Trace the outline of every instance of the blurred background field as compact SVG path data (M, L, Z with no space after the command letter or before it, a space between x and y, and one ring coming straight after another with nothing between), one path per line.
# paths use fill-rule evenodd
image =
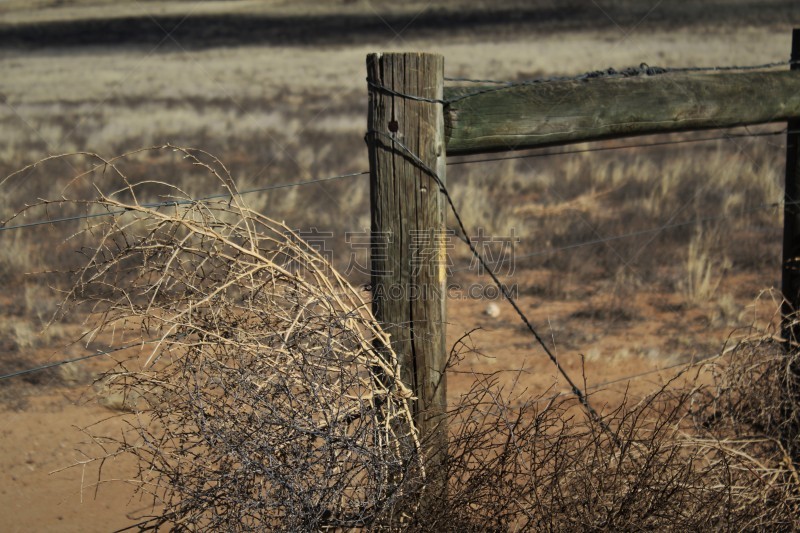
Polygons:
M19 209L43 199L96 194L91 183L103 184L103 171L89 153L110 157L148 146L189 146L213 153L228 167L240 191L367 171L365 55L373 51L416 50L444 54L446 77L517 80L647 64L668 67L760 64L788 59L792 26L800 26L800 8L794 2L733 0L697 3L644 1L495 2L243 1L5 1L0 3L0 180L0 221L7 221L0 235L0 374L83 354L85 347L67 344L83 329L83 316L71 316L45 328L57 308L66 276L48 272L76 268L83 259L76 251L89 244L81 220L15 229L7 227L82 214L82 210L40 206L14 218ZM775 323L780 266L785 135L746 138L743 134L780 131L782 124L747 129L652 137L569 147L574 153L449 166L448 184L467 226L496 237L517 236L514 267L504 281L517 285L521 303L571 372L586 372L587 384L603 391L602 402L628 387L639 394L649 390L662 374L601 387L602 383L720 353L727 340ZM18 516L19 528L101 530L126 523L127 488L102 487L98 497L116 503L103 509L79 502L81 471L46 474L71 462L71 449L81 436L67 427L91 423L111 404L90 383L106 363L102 358L0 383L0 399L8 428L2 458L5 477L0 487L11 508L23 509L45 495L58 511ZM324 232L335 265L344 270L354 259L367 260L346 236L369 229L369 177L357 176L246 195L249 206L302 231ZM450 302L448 339L451 344L471 329L474 350L452 382L451 395L465 391L469 371L522 370L519 386L537 392L564 389L554 371L501 301L499 317L485 314L490 300L470 297ZM220 185L169 148L138 153L118 162L128 177L173 183L195 199L224 192ZM464 287L488 281L469 269L469 251L457 241L451 253L454 283ZM714 140L589 152L581 150L709 138ZM61 152L78 155L45 161L11 176L19 168ZM155 184L147 201L163 201ZM364 285L368 278L357 271L351 281ZM41 439L24 452L33 432ZM48 451L55 440L62 452ZM23 421L37 429L18 429Z

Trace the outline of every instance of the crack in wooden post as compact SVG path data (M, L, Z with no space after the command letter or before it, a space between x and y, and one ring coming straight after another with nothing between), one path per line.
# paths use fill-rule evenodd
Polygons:
M374 314L389 335L400 362L402 380L415 392L414 418L423 443L429 481L426 491L429 496L444 496L446 481L443 477L447 443L446 410L447 390L444 372L447 354L445 343L446 301L446 202L433 176L393 142L394 138L408 148L444 182L446 166L443 107L440 103L410 99L403 94L442 100L444 59L441 55L418 53L378 54L366 57L369 86L368 135L371 194L371 270Z

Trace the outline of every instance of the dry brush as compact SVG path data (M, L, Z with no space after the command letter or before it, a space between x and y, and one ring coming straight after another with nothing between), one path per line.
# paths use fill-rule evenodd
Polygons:
M152 515L138 525L144 530L167 526L179 530L291 531L302 530L511 531L757 529L798 529L800 442L797 355L785 355L782 347L763 334L702 365L690 367L639 402L626 397L601 409L602 421L588 416L572 398L518 391L504 373L474 376L472 388L449 401L449 460L426 469L425 443L414 427L408 404L413 394L400 382L397 359L364 294L350 284L316 251L286 226L248 208L224 165L203 151L168 147L219 182L228 197L200 202L170 184L129 180L115 160L96 159L106 172L103 190L89 201L66 195L53 203L81 204L87 212L107 214L82 221L80 242L89 242L59 313L88 316L83 342L111 339L114 344L136 343L101 380L124 397L126 429L121 436L99 435L88 427L85 466L122 454L133 454L140 468L133 481L153 502ZM469 341L466 337L452 350L450 371L456 371ZM427 479L448 479L446 493L428 493Z

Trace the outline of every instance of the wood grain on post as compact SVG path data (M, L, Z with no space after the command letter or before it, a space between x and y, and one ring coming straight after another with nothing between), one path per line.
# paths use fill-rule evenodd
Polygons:
M444 414L446 410L445 341L446 297L445 199L429 170L433 170L444 183L445 177L445 156L443 107L441 103L416 100L403 95L442 100L444 57L433 54L411 53L387 54L370 54L367 58L369 97L367 143L369 148L372 235L371 254L373 309L376 317L390 335L391 343L400 360L402 380L415 392L414 417L431 460L443 460L446 452L447 434Z
M459 155L561 145L572 143L650 134L721 128L786 121L800 116L800 70L776 72L746 72L705 74L681 73L621 78L596 78L574 81L559 81L509 87L469 87L449 88L444 91L446 101L483 90L488 91L453 101L445 107L447 155Z

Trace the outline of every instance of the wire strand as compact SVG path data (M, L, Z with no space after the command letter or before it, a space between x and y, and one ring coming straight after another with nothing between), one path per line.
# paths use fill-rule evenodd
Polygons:
M153 339L146 341L141 341L118 347L107 350L97 352L74 358L58 361L9 373L0 375L0 381L24 375L41 371L48 369L86 360L114 353L136 347L157 342L162 339Z
M521 309L506 286L502 283L483 257L478 251L470 238L458 211L445 185L436 172L432 169L413 152L399 140L388 134L375 130L367 131L367 136L388 138L393 144L399 146L411 159L417 165L434 179L445 197L462 232L465 241L474 257L479 261L485 270L491 277L498 288L551 361L570 386L574 394L593 419L606 429L609 435L616 440L615 434L607 426L600 416L590 404L586 395L571 378Z
M746 209L734 214L712 216L699 219L664 225L656 227L603 238L592 239L587 241L583 241L562 246L514 256L514 260L524 259L558 253L588 246L592 246L629 238L643 236L661 232L665 230L688 226L697 225L739 217L755 212L778 208L788 205L798 205L800 202L792 202L786 203L782 201L780 202L766 203ZM454 273L471 270L471 266L468 266L450 270Z
M721 354L715 353L702 356L688 361L680 362L635 374L609 380L589 386L588 385L587 390L596 391L610 385L632 381L655 374L681 367L698 365L725 354Z
M587 72L572 76L558 76L544 77L518 81L506 80L484 80L464 78L450 78L444 77L445 81L455 81L471 83L489 83L500 86L479 89L441 101L434 99L424 99L417 96L396 93L396 95L432 103L451 104L478 95L505 90L511 88L557 82L582 81L597 79L637 77L644 76L649 77L673 73L705 72L745 71L765 70L785 66L794 65L798 63L788 60L757 65L737 66L694 67L669 68L650 66L643 62L637 67L630 67L619 70L612 68Z
M628 149L675 145L699 142L706 142L738 138L777 136L783 134L800 133L797 131L785 129L775 131L719 135L699 138L652 142L569 150L563 150L552 152L537 152L478 159L471 159L448 162L447 166L455 166L469 164L533 158L537 158ZM22 229L45 225L123 214L128 210L121 209L98 213L88 214L34 221L29 223L7 226L0 226L0 232L9 230ZM279 184L240 191L236 194L241 195L302 186L360 176L368 175L370 171L363 171L297 182ZM169 207L232 197L231 192L194 199L175 200L144 204L143 207L157 209L163 207Z
M480 163L520 159L548 157L619 150L635 148L643 148L725 140L740 138L777 136L778 135L800 133L800 130L789 130L786 128L767 132L743 133L735 133L696 138L620 145L616 146L608 146L580 149L563 150L551 152L539 152L527 153L478 159L465 159L447 163L448 167L474 163Z
M796 61L787 60L756 65L734 66L686 67L666 67L650 66L644 62L637 67L629 67L619 70L613 68L591 71L571 76L558 76L542 77L523 80L476 79L463 77L444 77L444 81L449 81L469 83L485 83L511 85L516 84L528 84L543 83L555 81L572 81L590 78L607 77L630 77L643 75L652 76L669 73L698 72L746 71L755 70L763 70L796 64Z
M733 215L723 215L661 226L606 238L580 242L556 248L515 256L515 260L551 254L587 246L596 245L617 240L659 232L668 229L726 219L744 215L753 212L781 207L784 202L774 202L776 203L763 204ZM149 343L156 342L160 339L153 339L143 342L135 343L105 351L47 364L14 372L0 376L0 381L11 378L97 357ZM638 374L627 376L587 387L586 391L595 390L601 387L671 369L679 366L702 362L715 356L709 355L691 362L676 364ZM467 271L471 270L470 265L456 269L451 269L451 273ZM787 205L798 205L800 202L793 202Z
M604 387L620 383L632 381L656 374L682 367L689 367L702 364L706 362L726 354L727 350L720 353L708 354L688 361L677 363L622 377L587 386L586 388L587 392L591 391L596 392ZM548 402L557 399L565 393L560 392L533 400L535 403Z
M287 188L296 187L359 176L368 175L369 171L358 172L309 180L305 181L280 184L245 190L234 194L228 193L207 196L197 199L184 199L142 204L142 207L154 209L183 205L190 205L211 200L230 198L236 196ZM11 226L0 226L0 232L9 230L22 229L43 225L95 218L123 214L129 210L123 209L111 210L106 212L80 215L37 221Z
M495 92L518 87L557 82L582 81L598 79L638 77L645 76L649 77L673 73L707 72L744 71L766 70L779 67L797 65L797 61L787 60L756 65L736 66L693 67L668 68L653 66L642 63L637 67L629 67L619 70L611 68L586 72L571 76L555 76L535 78L521 81L460 78L445 77L443 81L453 81L469 83L488 83L498 86L481 88L454 97L443 99L428 98L400 92L367 79L368 86L378 91L411 100L443 105L451 104L478 95Z

